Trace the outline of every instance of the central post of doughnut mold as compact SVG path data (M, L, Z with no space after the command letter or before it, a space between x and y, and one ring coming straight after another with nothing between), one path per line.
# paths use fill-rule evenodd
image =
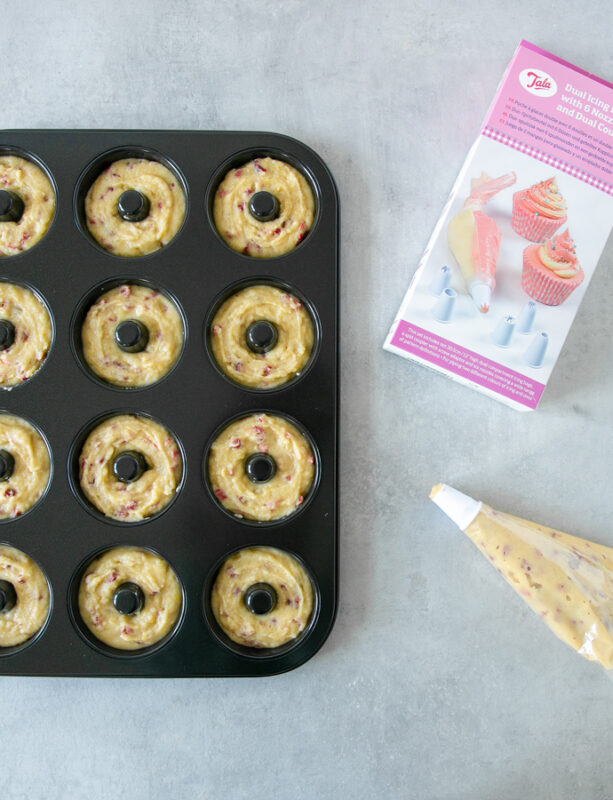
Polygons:
M15 192L4 189L0 191L0 222L19 222L24 212L24 204L22 198Z
M139 222L145 219L149 215L150 209L150 201L146 196L137 190L130 189L123 192L120 196L118 201L117 208L119 215L124 221L131 222Z
M139 320L128 319L119 323L115 329L114 337L115 341L119 348L125 352L133 353L142 352L147 346L149 339L149 332L147 326Z
M248 348L254 353L259 354L263 354L273 349L276 345L278 341L278 328L273 322L266 320L258 320L251 323L247 328L245 332L245 341Z
M280 213L280 205L278 199L271 193L267 191L260 191L253 194L249 202L249 210L251 215L259 222L266 222L277 218Z
M15 329L13 323L7 319L0 319L0 351L4 351L10 348L14 342L15 336Z
M275 589L268 583L258 582L247 588L243 596L244 602L249 611L258 615L263 615L271 612L277 603L277 595Z
M3 449L0 449L0 482L8 480L13 473L15 464L13 456L7 451Z
M264 483L270 481L275 474L277 469L276 461L273 457L266 453L254 453L247 458L245 462L245 471L248 478L254 483Z
M115 591L113 595L113 605L118 612L125 615L132 615L142 610L145 601L144 594L140 586L133 582L128 581L121 584Z
M0 613L10 611L15 605L17 601L17 596L13 584L5 580L0 580Z
M123 483L132 483L139 479L145 471L150 468L143 454L137 451L127 450L120 453L113 459L112 468L114 476Z

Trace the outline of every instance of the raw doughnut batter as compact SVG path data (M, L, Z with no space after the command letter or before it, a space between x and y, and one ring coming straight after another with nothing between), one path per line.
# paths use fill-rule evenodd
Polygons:
M162 558L149 551L130 547L118 547L105 552L90 565L81 581L79 593L79 611L84 622L93 635L102 642L112 647L125 650L133 650L153 645L169 634L178 620L182 605L182 595L178 579L169 564ZM124 583L134 583L142 590L144 602L141 609L129 614L123 614L117 611L113 603L113 597L117 589Z
M0 518L17 518L33 507L45 492L49 482L51 469L49 451L42 437L31 424L20 418L7 414L0 414L0 450L9 455L13 461L10 477L0 481Z
M279 256L295 248L304 238L312 226L314 217L314 198L309 184L300 172L285 162L267 157L250 161L239 168L230 170L225 176L216 193L214 201L214 221L219 234L231 248L253 257L268 258ZM278 215L273 219L263 222L252 215L249 209L250 199L256 192L267 192L276 197L279 205Z
M267 388L284 384L301 372L308 361L313 348L314 332L310 316L298 298L269 285L258 285L246 288L233 295L223 303L214 317L211 327L211 346L218 365L231 378L240 384L256 388ZM276 344L265 353L255 352L247 345L246 337L251 325L263 320L274 325L278 336Z
M120 386L144 386L156 382L171 369L180 354L183 341L183 325L177 308L169 298L150 288L138 285L122 285L103 294L89 310L82 328L83 355L91 369L104 380ZM145 348L139 352L126 352L115 341L115 331L118 325L128 320L137 320L144 325L148 333L148 340Z
M133 522L155 515L173 499L182 475L182 461L178 444L167 430L160 424L146 417L126 414L110 417L97 426L87 438L79 458L80 476L80 485L87 499L102 513L112 518L126 522ZM116 456L125 451L135 451L143 456L148 468L134 482L123 482L114 477L113 466Z
M85 213L88 230L101 246L110 252L122 256L140 256L154 251L168 244L178 231L185 217L185 198L181 187L173 173L161 163L149 160L131 158L116 161L103 171L90 188L85 199ZM119 214L117 205L122 192L135 189L149 200L149 213L143 220L136 222L126 221Z
M315 474L315 459L312 449L304 436L296 427L283 417L264 414L256 415L241 418L227 426L212 444L208 460L208 474L212 490L222 505L237 516L260 521L269 521L284 517L293 512L302 505L312 485ZM255 482L247 475L246 464L254 455L263 454L271 458L277 468L273 476L265 482Z
M55 206L54 190L49 179L43 170L32 162L14 155L0 155L0 189L14 193L20 197L24 206L23 213L18 221L0 221L0 256L14 255L30 248L44 236L53 218Z
M0 545L0 579L12 585L16 596L16 601L12 608L6 608L0 611L0 647L10 647L21 644L36 634L44 625L48 617L50 604L48 584L42 571L34 561L24 553L7 545Z
M45 306L30 290L15 284L0 282L0 319L3 325L10 324L13 328L11 335L12 343L0 352L0 387L9 388L25 381L39 369L47 356L51 344L52 332L51 320Z
M296 638L307 627L313 608L313 592L310 579L297 560L284 551L267 547L253 547L241 550L229 557L223 564L216 579L211 596L211 607L217 621L223 630L233 641L246 646L260 648L271 648L280 646ZM274 590L277 600L269 612L260 614L252 612L245 603L245 592L255 584L266 584Z

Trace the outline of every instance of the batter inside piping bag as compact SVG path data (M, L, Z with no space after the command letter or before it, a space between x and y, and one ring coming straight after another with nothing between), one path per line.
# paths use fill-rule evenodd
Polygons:
M444 484L438 484L432 488L430 497L467 535L513 588L558 637L586 659L597 662L607 669L613 668L613 549L494 509Z

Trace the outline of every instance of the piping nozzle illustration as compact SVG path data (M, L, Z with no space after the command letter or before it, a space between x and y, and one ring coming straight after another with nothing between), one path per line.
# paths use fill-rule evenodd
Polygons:
M532 332L536 311L536 303L531 300L526 303L522 308L517 319L516 331L521 334L528 334Z
M500 319L491 335L492 340L497 346L505 348L509 346L515 329L516 320L514 316L510 315L505 315Z
M523 356L525 362L530 366L534 368L538 368L542 366L548 345L549 339L548 334L543 331L537 333L529 346Z
M442 265L430 284L429 289L429 293L435 296L440 296L442 292L450 286L452 274L451 268L446 265Z
M445 288L434 305L431 312L434 318L438 321L444 323L450 322L457 294L456 291L450 288Z

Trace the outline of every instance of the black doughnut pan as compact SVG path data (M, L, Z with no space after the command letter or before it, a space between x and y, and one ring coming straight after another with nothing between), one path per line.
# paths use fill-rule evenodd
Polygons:
M48 301L55 323L55 342L43 370L13 391L0 393L1 409L30 419L42 429L50 444L55 472L47 496L31 513L2 525L2 539L33 557L47 574L53 595L53 610L46 630L32 645L12 655L0 656L0 674L78 676L201 677L271 675L292 669L311 659L327 638L336 615L338 560L337 499L338 353L338 266L339 202L333 179L320 157L300 141L274 133L230 132L48 130L14 130L0 132L0 152L21 151L46 166L57 188L55 218L40 243L17 256L0 257L0 278L30 284ZM206 443L215 429L226 419L258 408L298 419L314 438L322 461L318 490L303 512L278 525L248 526L222 512L208 494L202 477ZM186 477L180 495L165 513L143 524L121 524L94 517L73 497L68 480L68 454L76 436L90 420L113 411L148 414L166 424L177 436L186 453ZM284 388L259 394L241 389L221 376L207 354L202 330L211 303L231 284L258 276L293 285L315 307L321 325L318 357L303 378ZM79 565L99 550L120 544L148 547L165 557L176 571L185 591L186 605L181 627L165 647L140 657L122 658L98 651L83 640L71 622L69 588ZM187 321L187 339L182 357L173 372L150 388L126 391L97 383L80 366L73 351L71 321L81 299L99 283L127 277L161 286L178 299ZM289 550L303 560L314 579L318 596L318 616L308 635L293 648L264 658L231 652L210 629L203 608L203 594L216 564L233 550L257 544ZM96 177L92 165L108 163L116 157L143 153L177 167L187 189L187 214L182 229L168 246L141 258L124 258L102 251L77 224L84 191L78 180ZM254 259L231 250L223 243L211 224L212 193L228 168L267 155L283 159L303 170L315 190L317 212L313 229L295 250L276 259Z

